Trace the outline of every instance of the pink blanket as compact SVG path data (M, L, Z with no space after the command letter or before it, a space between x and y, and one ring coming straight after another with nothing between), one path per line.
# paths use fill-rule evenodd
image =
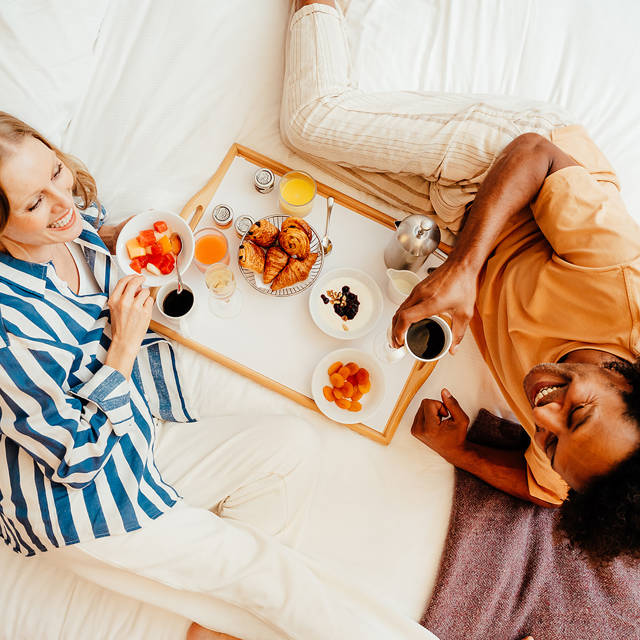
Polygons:
M559 510L542 508L516 499L494 489L466 472L457 470L455 494L447 541L436 587L421 623L444 640L519 640L530 633L537 640L640 640L640 562L618 559L606 567L598 567L568 545L554 530Z

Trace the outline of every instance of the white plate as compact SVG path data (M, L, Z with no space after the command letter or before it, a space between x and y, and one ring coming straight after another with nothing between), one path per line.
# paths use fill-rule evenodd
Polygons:
M143 230L153 228L153 222L164 220L167 224L170 232L178 233L183 244L182 250L178 258L178 265L183 275L191 263L194 253L194 240L192 231L184 219L173 213L150 210L135 215L123 228L118 237L116 245L116 255L120 268L126 275L137 274L129 265L130 259L126 247L126 242L135 237ZM142 273L145 277L145 285L152 286L159 286L177 278L175 267L171 273L164 275L154 275L143 269Z
M377 323L383 308L383 299L381 291L376 282L366 272L352 268L337 268L323 274L314 286L309 297L309 308L312 319L323 332L332 337L345 340L361 338L371 331ZM344 321L334 312L332 303L323 303L321 295L325 294L332 282L338 289L346 284L358 297L361 303L358 312L352 321Z
M362 422L369 418L377 410L384 398L386 387L384 375L382 368L375 358L366 352L351 348L344 348L332 352L323 357L317 365L312 374L312 393L314 401L323 414L334 421L346 424L352 424ZM356 413L339 407L334 402L330 402L324 397L323 386L331 386L327 371L330 365L339 360L344 364L354 362L369 371L371 384L370 392L363 395L359 402L362 404L362 409Z

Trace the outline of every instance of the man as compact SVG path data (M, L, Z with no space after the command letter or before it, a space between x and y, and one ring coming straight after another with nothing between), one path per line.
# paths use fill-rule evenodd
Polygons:
M332 0L316 3L300 0L290 26L281 124L284 141L302 152L338 163L379 195L393 201L385 187L403 182L407 173L420 175L443 226L458 232L455 247L445 263L415 288L393 318L393 340L400 347L408 326L422 317L447 312L452 316L453 354L469 323L485 359L508 402L532 440L525 455L465 443L468 418L451 395L443 389L442 401L424 400L411 428L415 436L453 463L509 494L547 506L563 504L562 524L573 541L600 558L608 559L622 553L640 556L640 369L634 364L640 352L640 232L621 202L616 175L584 130L553 106L496 98L394 92L368 95L353 88L349 74L348 50L339 15Z

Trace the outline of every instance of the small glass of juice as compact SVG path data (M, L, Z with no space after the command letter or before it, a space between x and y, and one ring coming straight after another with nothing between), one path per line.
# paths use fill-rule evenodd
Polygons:
M301 217L305 216L311 211L316 193L316 184L313 178L308 174L302 171L291 171L282 176L279 183L279 199L280 209L285 213L292 216Z
M219 262L229 264L229 259L228 243L226 238L222 232L210 227L199 229L194 235L195 246L194 253L194 262L203 273L209 265Z

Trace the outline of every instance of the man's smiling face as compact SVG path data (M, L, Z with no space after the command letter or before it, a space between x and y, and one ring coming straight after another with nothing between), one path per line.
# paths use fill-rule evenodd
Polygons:
M571 487L577 490L583 489L594 476L606 474L640 446L640 429L634 420L625 415L627 410L622 394L631 388L622 373L593 363L538 364L524 377L523 386L532 408L536 431L534 438L537 445L550 459L553 467Z

